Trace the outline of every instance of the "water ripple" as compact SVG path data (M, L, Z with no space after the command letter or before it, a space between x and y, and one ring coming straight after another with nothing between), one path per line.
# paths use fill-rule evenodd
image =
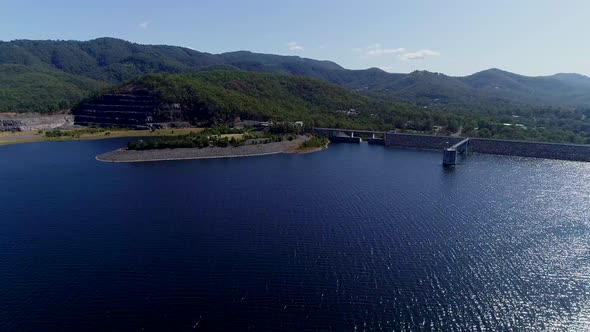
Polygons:
M43 330L183 330L442 331L586 331L590 325L590 164L583 163L476 155L469 157L451 171L440 167L440 153L406 150L389 150L373 146L335 145L323 153L238 159L110 165L96 162L92 156L116 148L121 140L39 143L0 148L0 203L0 331Z

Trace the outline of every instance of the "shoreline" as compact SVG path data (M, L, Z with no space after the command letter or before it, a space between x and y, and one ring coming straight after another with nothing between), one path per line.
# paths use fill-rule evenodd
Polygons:
M235 147L226 147L190 148L163 149L149 150L128 150L124 148L119 149L96 156L95 159L102 162L119 163L186 160L249 157L271 155L283 153L311 153L325 149L321 147L308 151L300 152L297 151L300 145L310 138L306 136L299 136L291 141L274 142L265 144L247 145Z
M95 159L98 161L109 163L132 163L147 162L168 161L189 160L212 159L236 158L245 157L250 157L272 155L284 153L291 153L284 151L279 151L277 152L272 152L256 154L247 154L229 155L209 156L181 157L175 158L153 159L145 159L123 160L111 160L101 159L100 157L106 154L96 156ZM128 151L122 148L112 152L123 151Z

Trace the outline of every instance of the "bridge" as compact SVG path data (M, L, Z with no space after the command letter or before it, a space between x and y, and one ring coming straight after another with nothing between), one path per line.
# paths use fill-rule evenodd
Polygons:
M468 152L468 148L470 140L470 137L463 140L450 147L445 149L443 153L443 166L451 166L456 165L457 161L457 154L465 154Z
M368 143L375 144L380 144L384 145L384 138L385 132L381 131L360 130L356 129L327 128L326 128L313 128L313 131L318 134L328 137L331 141L340 142L354 143L358 143L362 142L361 136L369 136Z

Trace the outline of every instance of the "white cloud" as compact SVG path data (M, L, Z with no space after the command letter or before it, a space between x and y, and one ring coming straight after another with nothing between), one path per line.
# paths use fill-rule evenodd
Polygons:
M142 21L144 22L140 22L138 25L139 27L143 29L147 29L150 23L149 21Z
M364 55L373 56L379 56L386 55L399 54L404 52L407 51L403 48L388 49L376 48L377 49L372 49L367 51Z
M425 49L414 52L411 52L405 53L400 56L401 59L406 61L409 60L417 60L432 56L438 56L441 54L438 52L426 49Z
M432 56L439 56L440 53L432 50L426 49L418 50L420 51L410 52L406 49L402 47L398 48L384 48L381 44L377 43L361 48L357 48L353 49L355 52L362 53L362 57L375 57L391 55L396 56L401 60L405 61L412 60L417 60Z
M289 50L293 52L300 52L304 51L304 46L303 46L296 42L290 42L286 44Z
M381 48L381 44L380 43L376 43L371 45L366 46L363 48L361 48L367 50Z
M383 48L379 43L371 45L365 47L364 50L365 50L364 55L369 56L374 56L393 55L402 53L406 51L406 49L404 48Z

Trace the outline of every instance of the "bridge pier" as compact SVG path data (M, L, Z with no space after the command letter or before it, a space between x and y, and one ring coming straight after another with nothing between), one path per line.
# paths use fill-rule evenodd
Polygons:
M448 148L443 151L443 166L452 166L456 165L457 159L457 150L453 148Z

